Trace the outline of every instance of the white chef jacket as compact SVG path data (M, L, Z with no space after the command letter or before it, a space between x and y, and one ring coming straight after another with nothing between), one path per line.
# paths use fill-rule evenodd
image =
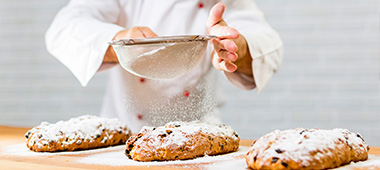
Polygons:
M102 60L109 45L106 43L112 40L116 33L122 30L138 26L144 26L148 27L160 36L181 35L199 35L206 34L206 22L211 8L219 0L71 0L68 5L61 9L53 21L46 34L46 45L49 52L70 69L83 86L87 85L90 80L97 72L102 64ZM223 101L223 96L217 78L221 71L214 69L210 61L211 50L209 47L202 63L189 73L174 79L163 81L144 79L131 74L118 65L108 70L109 77L102 109L100 115L106 117L117 117L126 122L133 132L137 132L143 125L159 125L168 121L200 119L209 118L208 120L218 120L217 108ZM253 76L249 76L238 73L231 73L223 72L226 78L237 87L244 89L252 89L256 87L258 91L262 90L268 81L279 67L282 59L282 42L279 36L265 21L262 14L252 0L221 0L227 5L223 18L230 27L236 28L247 41L252 58Z

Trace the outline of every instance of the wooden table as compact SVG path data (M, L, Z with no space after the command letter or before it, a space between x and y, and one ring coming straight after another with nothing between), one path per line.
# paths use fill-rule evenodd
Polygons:
M121 166L116 166L95 165L79 163L75 161L84 155L70 155L48 156L42 156L32 157L8 155L2 154L0 149L0 169L18 169L22 170L27 169L52 169L56 170L89 169L111 169L115 170L121 169L140 170L151 169L149 170L176 169L195 169L188 166L180 167L182 166L151 166L147 167L141 166L127 166L129 167ZM25 142L24 134L29 129L23 128L0 126L0 148L9 145L16 144ZM380 147L371 147L370 154L380 155ZM243 146L250 146L253 140L241 140L240 145ZM244 160L244 157L240 158ZM241 169L247 169L245 167Z

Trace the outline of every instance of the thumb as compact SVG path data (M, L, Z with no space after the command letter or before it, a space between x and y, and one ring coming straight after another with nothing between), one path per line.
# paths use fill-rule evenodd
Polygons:
M149 27L137 27L141 33L142 33L144 37L148 38L149 37L155 37L158 35L152 31Z
M220 2L215 5L214 5L210 11L210 12L207 22L207 27L209 28L217 24L224 19L222 17L225 9L225 5L221 2Z

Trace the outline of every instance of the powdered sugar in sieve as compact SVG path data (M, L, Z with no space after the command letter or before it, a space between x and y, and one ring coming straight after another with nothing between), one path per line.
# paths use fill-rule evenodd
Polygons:
M123 68L135 75L142 77L159 80L176 78L189 72L197 66L203 60L207 46L209 40L217 37L207 35L201 36L199 35L193 36L174 36L158 37L139 39L127 39L114 41L110 43L113 47L119 60L119 62Z

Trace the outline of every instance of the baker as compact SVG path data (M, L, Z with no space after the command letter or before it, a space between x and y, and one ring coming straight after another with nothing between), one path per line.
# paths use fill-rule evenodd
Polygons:
M86 86L93 76L100 71L107 70L109 74L104 100L100 115L106 117L117 117L129 125L133 132L137 132L145 125L161 125L169 121L200 119L206 121L220 121L218 110L227 96L222 92L218 74L223 74L226 79L238 88L249 90L256 88L260 92L278 69L282 59L282 42L278 34L265 21L263 15L252 0L225 0L221 2L214 0L167 0L163 1L153 0L71 0L68 5L61 9L53 21L46 34L46 45L49 52L71 70L82 86ZM127 38L139 38L159 36L184 35L201 35L203 34L215 35L219 37L210 41L212 45L208 48L204 59L201 64L189 73L174 79L159 81L138 77L125 70L120 66L113 50L107 43L113 40Z

